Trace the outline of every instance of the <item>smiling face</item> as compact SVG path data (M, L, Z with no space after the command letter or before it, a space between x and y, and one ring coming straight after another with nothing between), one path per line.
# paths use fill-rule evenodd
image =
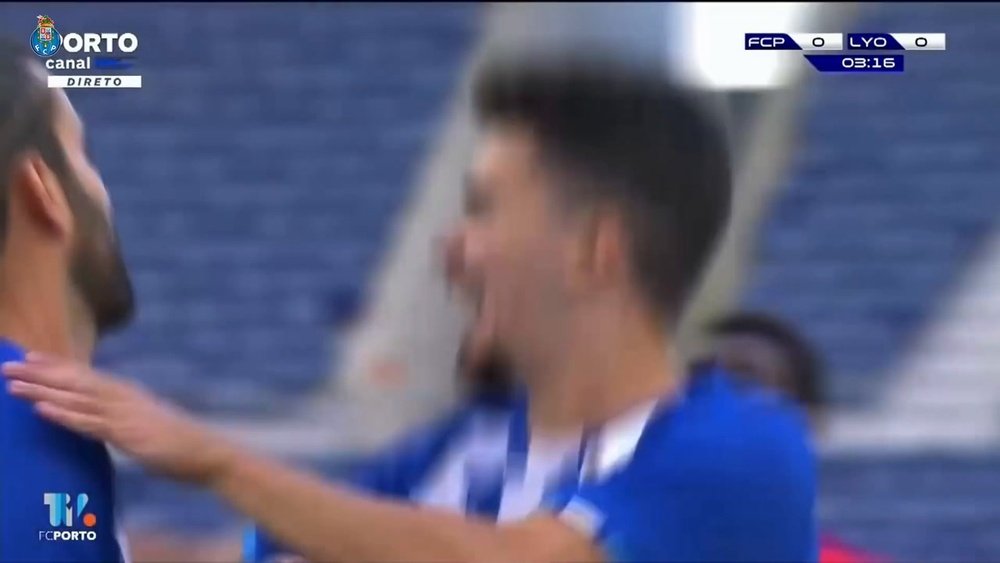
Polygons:
M464 269L460 283L473 301L479 313L476 332L487 334L500 346L516 355L530 355L564 319L575 298L569 283L569 269L578 233L555 197L551 179L542 164L537 143L526 129L514 126L496 126L488 129L483 136L472 165L466 197L466 217L460 235Z
M600 333L617 322L631 322L642 330L666 334L709 256L728 215L729 192L728 155L718 130L686 95L656 73L579 61L569 65L531 64L509 61L485 67L476 81L475 108L482 128L468 175L465 220L452 239L451 277L460 285L478 313L474 338L493 343L507 353L521 378L546 371L577 343L607 341Z

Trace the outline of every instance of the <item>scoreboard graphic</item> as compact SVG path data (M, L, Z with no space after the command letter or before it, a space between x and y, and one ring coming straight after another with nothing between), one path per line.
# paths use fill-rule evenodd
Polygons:
M841 53L803 54L804 58L819 72L903 73L905 68L904 54L884 54L885 52L946 51L946 33L745 33L744 50L832 51Z

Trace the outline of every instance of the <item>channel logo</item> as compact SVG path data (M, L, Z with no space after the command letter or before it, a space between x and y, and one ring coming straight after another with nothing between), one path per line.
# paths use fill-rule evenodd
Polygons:
M129 32L61 32L57 29L55 20L47 15L37 15L35 26L29 37L29 43L33 52L44 60L44 68L51 73L47 78L49 88L141 88L142 76L137 74L117 74L117 72L132 69L137 61L136 52L139 47L139 39L136 34ZM58 74L64 71L86 72L86 74Z
M39 531L39 540L46 541L94 541L98 538L96 530L78 529L72 528L94 528L97 523L97 517L94 513L85 511L89 501L89 495L82 493L76 495L75 502L72 495L63 493L47 493L43 495L44 505L48 508L49 524L53 529Z

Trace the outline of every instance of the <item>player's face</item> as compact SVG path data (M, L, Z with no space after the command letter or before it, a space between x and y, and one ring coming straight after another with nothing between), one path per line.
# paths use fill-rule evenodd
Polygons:
M87 155L82 123L68 99L61 90L56 90L55 130L68 164L67 177L60 179L74 218L74 234L70 268L71 283L93 315L98 334L127 323L134 311L134 294L111 220L111 206L107 191L100 176Z
M567 305L565 266L570 245L570 235L560 219L560 212L549 186L551 179L543 168L534 139L526 130L513 127L494 127L487 131L481 141L470 172L467 192L464 243L463 285L470 290L481 306L478 330L487 323L496 345L508 352L514 361L523 361L543 347L546 336L558 330L558 322Z
M791 374L791 368L782 350L767 339L752 335L733 334L719 337L714 344L713 356L728 372L757 384L782 391L794 397Z

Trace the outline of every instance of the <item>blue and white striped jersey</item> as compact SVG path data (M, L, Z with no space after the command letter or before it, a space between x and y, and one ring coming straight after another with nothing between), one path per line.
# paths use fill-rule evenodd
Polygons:
M617 561L813 561L817 555L814 513L815 483L814 459L807 439L806 424L799 412L773 394L736 387L725 374L717 370L697 376L679 401L644 403L596 430L558 439L530 438L526 425L527 402L519 399L506 407L474 404L400 442L382 456L365 464L349 482L374 494L505 522L515 521L539 510L550 511L598 542L610 559ZM247 539L247 560L263 561L282 551L262 535L251 533Z

